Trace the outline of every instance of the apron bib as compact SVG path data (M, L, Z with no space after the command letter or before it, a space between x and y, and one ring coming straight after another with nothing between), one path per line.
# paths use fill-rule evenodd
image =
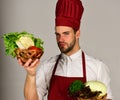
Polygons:
M82 61L83 73L83 77L67 77L55 75L55 72L57 67L58 61L59 63L60 55L58 58L55 65L52 73L52 77L51 78L49 91L48 96L48 100L78 100L75 98L73 98L68 95L68 88L73 81L77 80L81 80L82 82L86 82L86 70L85 59L84 52L82 52Z

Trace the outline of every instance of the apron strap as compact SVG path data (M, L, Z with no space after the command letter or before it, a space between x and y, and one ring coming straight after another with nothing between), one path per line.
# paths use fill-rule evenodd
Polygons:
M57 59L57 60L53 69L52 76L54 75L58 64L60 57L61 59L61 53L58 58Z
M85 59L85 55L83 51L82 52L82 60L83 72L83 76L85 79L86 82L86 66Z
M52 80L56 70L57 66L58 63L60 58L61 58L61 53L58 57L53 69L52 74L50 81L50 86L52 84Z

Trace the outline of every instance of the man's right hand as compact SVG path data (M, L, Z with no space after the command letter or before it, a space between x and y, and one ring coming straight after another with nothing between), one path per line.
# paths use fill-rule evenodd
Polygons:
M26 70L28 75L33 76L37 75L36 74L36 69L40 61L40 59L37 59L33 61L32 59L27 59L29 60L25 63L22 62L21 59L18 59L18 63L22 66L23 66L25 70Z
M34 60L30 59L25 63L24 63L19 59L18 58L18 62L21 66L25 67L24 68L27 72L25 84L24 88L24 92L25 100L38 100L38 97L36 85L36 69L40 61L40 59L37 59L33 61Z

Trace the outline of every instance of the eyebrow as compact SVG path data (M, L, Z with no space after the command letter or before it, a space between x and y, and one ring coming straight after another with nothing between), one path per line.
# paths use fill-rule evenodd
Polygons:
M65 32L61 32L64 33L70 33L70 31L63 31ZM60 34L57 32L55 32L55 34Z

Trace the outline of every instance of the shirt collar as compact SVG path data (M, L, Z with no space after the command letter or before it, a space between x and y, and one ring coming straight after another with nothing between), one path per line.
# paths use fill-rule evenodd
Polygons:
M61 54L63 59L68 59L73 60L79 57L81 57L82 53L82 50L81 49L79 50L75 53L69 56L67 56L67 55L63 53Z

